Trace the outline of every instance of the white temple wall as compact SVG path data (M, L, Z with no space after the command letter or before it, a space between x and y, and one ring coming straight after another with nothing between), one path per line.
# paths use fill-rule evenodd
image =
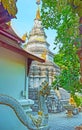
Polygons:
M25 63L26 65L25 61L26 61L24 57L18 54L7 49L1 47L0 50L0 93L3 94L11 96L17 99L23 98L22 97L21 92L24 91L26 81L25 80Z

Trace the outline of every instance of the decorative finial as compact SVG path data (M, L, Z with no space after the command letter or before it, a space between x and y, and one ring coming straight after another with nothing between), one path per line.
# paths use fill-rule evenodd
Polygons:
M40 4L40 0L36 0L36 4L38 5L38 9L36 13L36 19L40 20L40 10L39 6Z
M26 32L22 37L22 40L26 41L26 38L28 38L28 36Z
M11 21L10 21L6 23L10 28L11 25Z
M39 5L40 5L40 0L36 0L36 4Z

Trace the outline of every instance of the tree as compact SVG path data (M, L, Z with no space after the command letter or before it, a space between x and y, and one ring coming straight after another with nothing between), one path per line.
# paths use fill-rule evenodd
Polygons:
M56 46L59 42L64 44L67 43L74 43L74 41L77 37L78 39L79 29L78 31L79 21L79 15L78 17L77 13L75 13L72 7L72 5L71 7L68 1L70 1L68 0L50 0L52 1L46 0L42 0L42 10L41 8L42 16L42 22L44 26L44 27L48 29L50 27L52 29L56 29L57 31L57 35L55 39L55 44ZM76 0L79 1L81 0ZM70 0L71 1L73 0Z
M80 11L80 9L82 10L82 8L77 8L77 6L82 6L82 2L79 0L50 0L42 0L42 10L41 8L42 14L42 22L45 28L49 28L54 29L57 31L57 36L56 36L54 44L57 45L60 43L61 46L60 47L59 53L55 56L54 61L56 63L60 66L61 70L61 72L60 74L56 79L53 84L58 84L63 87L69 91L74 94L76 91L80 91L82 85L79 81L80 71L80 67L79 60L77 55L77 51L80 45L79 36L79 17L82 16L82 11ZM76 45L74 45L76 38L78 42L78 44Z
M81 85L79 81L80 72L79 70L80 66L77 54L76 53L76 49L72 44L69 46L66 47L68 48L62 48L62 51L61 49L57 55L56 53L56 56L54 58L54 62L59 66L60 66L61 71L60 75L56 76L56 78L53 83L53 85L54 85L60 86L64 88L70 92L74 94L75 92L80 91Z

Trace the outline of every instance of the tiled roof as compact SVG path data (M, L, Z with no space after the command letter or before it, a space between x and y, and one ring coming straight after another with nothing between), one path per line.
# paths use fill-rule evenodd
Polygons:
M28 59L35 60L40 62L44 62L44 60L38 57L33 55L28 52L27 52L23 49L20 47L20 43L23 42L25 42L20 38L19 38L12 28L12 27L9 26L5 24L1 26L0 29L0 46L5 47L3 48L10 49L12 51L14 51L28 58Z

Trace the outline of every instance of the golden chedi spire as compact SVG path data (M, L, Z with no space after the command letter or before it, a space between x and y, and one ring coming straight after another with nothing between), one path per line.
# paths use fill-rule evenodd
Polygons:
M36 0L36 4L38 5L38 9L36 13L36 19L40 20L40 10L39 6L40 4L40 0Z
M40 19L40 10L38 6L38 9L36 13L36 19Z

